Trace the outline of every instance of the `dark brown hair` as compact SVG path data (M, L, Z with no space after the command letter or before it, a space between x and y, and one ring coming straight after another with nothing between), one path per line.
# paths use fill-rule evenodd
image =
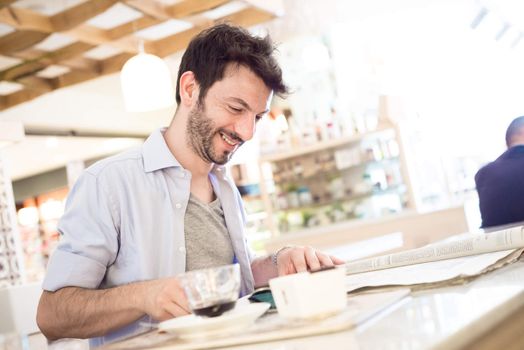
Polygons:
M227 24L219 24L203 31L193 38L186 50L182 58L178 74L176 92L176 102L180 103L180 76L187 71L193 71L200 88L199 100L202 101L210 87L217 81L222 80L227 64L236 63L247 67L263 80L266 85L278 95L284 95L288 90L282 79L282 71L273 55L275 48L269 36L263 38L253 36L245 29Z

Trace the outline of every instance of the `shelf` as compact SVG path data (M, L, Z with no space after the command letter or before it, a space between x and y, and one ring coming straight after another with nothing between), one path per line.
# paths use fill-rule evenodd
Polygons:
M340 174L345 172L372 165L377 164L395 162L399 162L399 157L391 157L389 158L385 158L381 160L375 160L362 162L358 164L350 166L345 168L339 169L336 168L327 170L322 170L318 172L311 175L305 176L294 176L290 179L286 179L274 180L275 185L279 185L288 183L293 182L308 181L328 176L334 174Z
M292 149L289 151L270 154L264 155L260 157L260 162L274 162L296 157L311 153L330 149L349 144L358 142L374 134L394 130L392 125L380 127L370 132L355 135L334 140L327 141L311 145L301 146L297 149Z
M278 208L279 211L287 212L292 211L298 211L306 209L313 209L343 203L351 202L357 200L374 196L378 196L391 193L401 193L405 191L405 185L402 184L398 185L393 185L384 190L374 190L362 193L350 195L345 197L341 199L334 199L326 200L315 203L310 204L296 207L282 208Z
M409 176L403 154L403 146L399 129L391 123L384 123L372 131L306 146L285 149L284 151L260 156L258 164L261 177L260 188L264 206L267 213L267 228L274 236L278 236L280 230L287 231L287 226L294 227L300 224L300 220L308 220L310 214L314 219L323 223L330 221L337 221L343 217L348 218L356 213L361 217L368 215L378 215L390 211L401 211L411 208L414 203ZM362 186L364 181L374 183L379 183L385 186L386 182L394 183L382 190L377 187ZM310 196L298 194L300 186L309 188ZM304 204L308 199L316 201L306 205L301 205L300 198ZM296 188L298 198L294 197L292 188ZM284 219L278 216L279 212L289 217ZM350 190L360 190L365 192L357 193ZM340 214L336 207L342 207ZM290 220L283 227L285 220ZM289 196L285 190L290 190ZM279 202L283 208L278 207Z

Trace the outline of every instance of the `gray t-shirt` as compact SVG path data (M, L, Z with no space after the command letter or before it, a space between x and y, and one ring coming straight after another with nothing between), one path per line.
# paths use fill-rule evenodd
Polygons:
M185 238L186 250L186 271L225 265L233 263L234 252L221 205L220 200L217 198L209 204L204 203L191 194L189 200L184 219Z

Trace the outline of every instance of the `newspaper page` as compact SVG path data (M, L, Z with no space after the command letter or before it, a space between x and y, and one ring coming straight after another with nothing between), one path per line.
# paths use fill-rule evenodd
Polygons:
M475 234L474 236L454 241L436 243L424 247L362 260L353 262L346 263L346 274L353 274L423 263L468 256L500 251L507 250L511 250L524 247L524 226L516 227L484 234Z
M408 286L413 289L418 289L414 286L420 286L420 289L441 285L444 283L447 285L462 283L477 276L518 260L524 249L518 250L509 250L444 260L393 268L386 270L379 270L355 274L347 275L345 282L347 293L364 288L395 286Z

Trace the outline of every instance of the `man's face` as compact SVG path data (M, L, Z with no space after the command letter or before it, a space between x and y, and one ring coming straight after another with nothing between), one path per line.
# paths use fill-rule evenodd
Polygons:
M226 69L223 79L214 83L208 90L203 102L197 103L189 113L187 127L188 145L198 156L208 163L225 164L242 144L252 138L255 130L256 122L269 111L269 107L272 96L272 92L258 76L244 66L229 65Z

